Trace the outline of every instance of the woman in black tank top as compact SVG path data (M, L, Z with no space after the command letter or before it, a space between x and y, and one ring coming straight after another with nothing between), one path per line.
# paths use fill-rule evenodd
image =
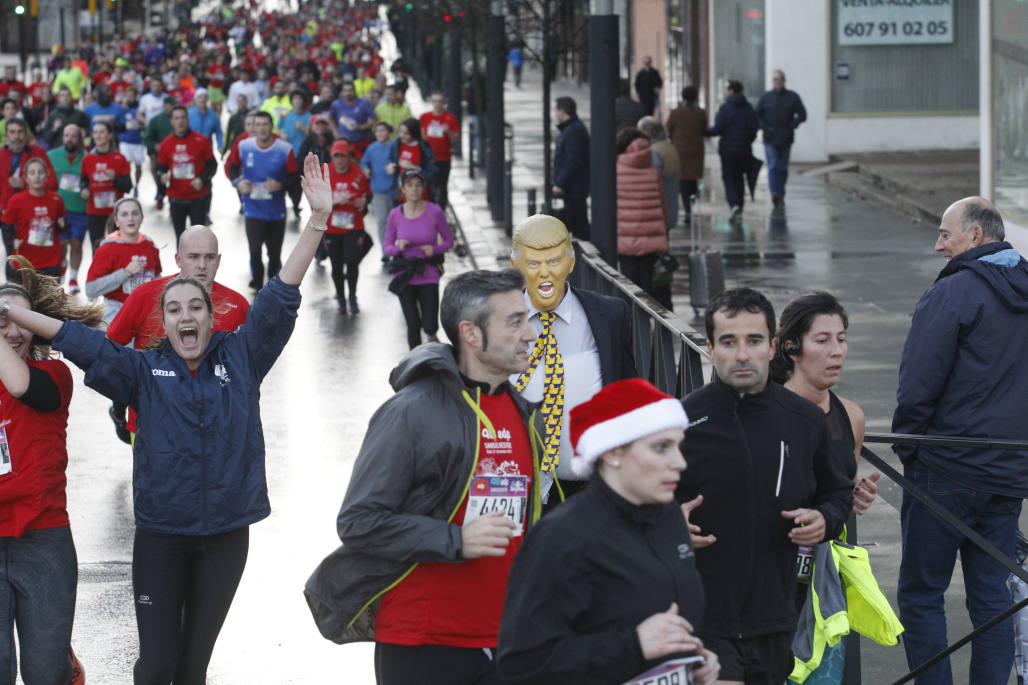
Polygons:
M847 354L846 332L849 322L845 310L830 293L819 292L798 297L783 310L777 335L779 348L771 366L774 380L818 405L825 413L834 453L844 460L847 473L855 482L853 509L854 514L863 514L873 501L878 491L877 482L881 475L878 471L856 483L857 472L865 427L865 416L858 404L834 394L830 389L838 382Z

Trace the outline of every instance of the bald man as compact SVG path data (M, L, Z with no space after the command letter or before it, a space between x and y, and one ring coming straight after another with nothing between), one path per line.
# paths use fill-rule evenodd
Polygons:
M952 204L942 216L935 247L948 261L916 307L901 361L893 433L1028 440L1025 404L1028 397L1028 365L1023 361L1028 344L1028 263L1005 240L1003 221L995 207L982 197L967 197ZM976 628L1012 606L1005 582L1009 572L951 526L935 518L924 505L905 491L901 510L902 550L898 597L907 661L912 669L947 647L944 595L960 553L969 613ZM1028 458L1024 452L1011 449L896 445L907 479L1013 559L1022 499L1028 496ZM1013 622L1009 617L973 641L969 675L959 674L956 681L987 685L1007 683L1014 656ZM918 683L953 683L948 658L918 677Z
M568 279L575 265L575 254L567 227L557 218L542 214L529 217L516 227L512 236L511 264L525 277L525 299L529 309L529 317L538 337L533 346L529 370L510 377L511 384L530 402L541 402L546 427L541 486L547 509L580 490L586 483L571 468L572 449L567 418L572 408L588 400L603 386L615 381L636 376L631 345L631 324L628 308L624 300L569 286ZM551 489L555 478L559 481L559 492ZM554 345L546 344L552 331Z
M159 305L160 297L168 282L179 276L194 278L202 284L210 294L214 310L214 330L232 331L244 322L250 305L243 295L215 281L221 258L216 235L207 226L195 225L183 231L175 258L179 273L146 282L133 290L107 329L107 337L123 345L133 342L136 349L142 349L165 337L165 331ZM124 406L113 405L110 412L120 439L130 443L129 433L135 432L135 414L131 411L126 422Z

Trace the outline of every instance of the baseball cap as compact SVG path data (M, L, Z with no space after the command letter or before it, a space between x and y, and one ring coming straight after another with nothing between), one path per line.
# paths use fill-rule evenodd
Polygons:
M415 168L413 169L408 169L404 171L401 177L401 185L405 184L410 178L416 177L420 179L424 184L425 180L424 175L420 168Z
M349 155L351 151L351 147L348 141L344 140L338 140L333 143L331 149L331 155Z

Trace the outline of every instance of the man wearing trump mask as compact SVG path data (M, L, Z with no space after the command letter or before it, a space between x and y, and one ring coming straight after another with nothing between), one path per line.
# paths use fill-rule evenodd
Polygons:
M546 426L545 449L541 456L542 490L547 510L582 489L586 483L571 469L573 451L567 421L572 408L588 400L606 384L636 375L631 346L631 325L628 307L624 300L569 286L567 280L575 265L575 255L568 230L562 221L552 216L538 214L529 217L515 228L512 237L511 264L523 274L526 284L525 296L531 322L538 335L531 350L529 368L521 374L511 376L510 381L527 400L540 403Z

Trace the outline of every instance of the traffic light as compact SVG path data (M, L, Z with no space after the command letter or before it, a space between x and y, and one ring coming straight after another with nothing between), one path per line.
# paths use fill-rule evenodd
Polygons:
M405 11L410 12L413 10L414 6L412 2L407 2L405 6Z
M14 7L14 14L20 17L25 15L26 9L24 2L22 0L18 0Z

